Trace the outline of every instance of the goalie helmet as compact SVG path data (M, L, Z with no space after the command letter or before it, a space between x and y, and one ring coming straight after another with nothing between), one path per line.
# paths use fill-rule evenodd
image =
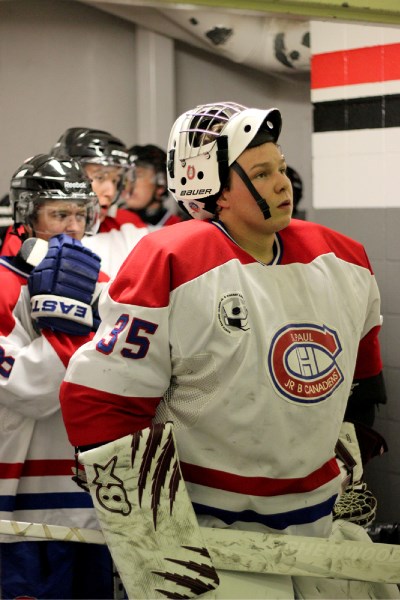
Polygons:
M51 151L53 155L59 158L73 157L82 164L90 163L105 166L128 168L129 164L128 160L129 156L127 149L121 140L106 131L79 127L67 129L54 146Z
M99 219L99 205L98 200L92 189L91 183L79 163L72 159L59 159L49 154L39 154L26 160L13 174L10 185L10 199L12 207L14 220L14 228L17 229L19 225L32 225L37 210L45 200L63 200L75 203L83 203L87 209L87 216L85 232L89 234L97 231Z
M167 171L168 187L180 206L191 216L198 219L207 219L213 217L216 211L216 202L228 180L229 168L234 165L238 173L250 190L264 214L265 218L269 218L269 210L265 200L258 196L250 181L245 180L245 175L236 161L245 149L267 142L277 142L281 129L281 115L279 110L275 108L265 110L246 107L235 103L221 102L221 103L201 105L192 110L186 112L175 121L169 137Z

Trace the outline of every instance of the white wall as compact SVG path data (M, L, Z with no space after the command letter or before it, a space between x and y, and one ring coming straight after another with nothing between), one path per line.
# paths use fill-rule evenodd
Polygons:
M175 90L171 89L169 78L174 78L173 70L156 69L156 77L164 77L164 82L157 83L160 98L145 105L142 90L150 89L143 77L136 79L136 74L146 66L146 44L141 44L135 25L86 5L68 0L2 0L0 6L0 196L7 192L11 175L24 159L39 152L48 152L55 141L67 127L86 126L105 129L120 137L126 144L145 143L144 124L149 123L149 141L166 147L169 128L174 118L183 111L205 101L230 100L256 107L278 106L282 110L284 124L281 142L289 163L298 170L304 180L305 196L304 205L311 205L311 109L308 76L300 73L278 78L267 75L181 43L175 44ZM159 126L159 138L155 140L154 121L167 123L166 128ZM176 109L171 117L171 106Z
M7 192L10 178L15 169L29 156L48 151L67 127L88 126L108 130L131 146L135 140L135 68L134 57L135 29L134 25L79 3L49 0L13 0L0 3L0 196Z

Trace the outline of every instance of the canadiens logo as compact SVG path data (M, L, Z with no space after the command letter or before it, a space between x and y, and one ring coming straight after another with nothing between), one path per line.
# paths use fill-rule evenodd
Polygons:
M268 356L268 368L273 383L280 394L292 401L305 404L313 404L323 401L333 393L345 379L337 363L337 357L343 352L337 332L326 326L319 326L311 324L290 324L279 330L272 340Z
M198 212L202 209L201 208L197 203L193 202L189 202L189 206L192 211L194 212Z
M248 324L248 310L245 304L243 296L239 293L233 292L223 296L220 300L218 308L218 315L219 321L223 329L228 333L233 333L239 331L248 331L250 328Z

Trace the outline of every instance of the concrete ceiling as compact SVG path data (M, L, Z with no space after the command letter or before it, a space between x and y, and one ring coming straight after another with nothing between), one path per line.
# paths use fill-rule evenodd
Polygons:
M300 18L308 20L315 19L336 19L345 21L364 22L392 25L400 25L400 0L261 0L180 0L176 2L172 0L97 0L97 4L121 6L131 9L135 7L147 7L184 10L193 7L219 11L230 10L242 11L247 14L253 13L274 15L281 18ZM90 0L86 3L95 3Z
M296 72L304 72L310 70L310 47L309 20L341 20L347 22L398 26L400 22L400 0L313 0L197 0L174 2L170 0L147 1L141 0L76 0L134 23L152 31L224 57L235 62L266 72L292 75Z

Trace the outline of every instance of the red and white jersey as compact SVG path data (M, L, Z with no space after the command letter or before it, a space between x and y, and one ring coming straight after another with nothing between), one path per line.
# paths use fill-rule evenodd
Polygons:
M131 211L124 208L120 208L114 204L109 208L108 213L104 220L100 224L99 233L104 233L116 229L118 230L122 224L129 223L139 228L146 227L146 225L139 216L135 213Z
M153 231L159 229L159 228L169 226L178 223L182 222L183 219L178 215L174 213L170 210L167 210L158 223L154 225L150 224L146 224L150 231Z
M74 449L68 440L61 414L59 399L59 387L63 379L70 357L79 346L90 339L93 334L86 336L74 336L43 330L40 336L33 327L30 312L30 301L27 282L31 268L18 257L0 257L0 375L0 518L81 527L96 527L97 522L89 494L79 489L72 479L74 463ZM10 536L4 536L0 541L13 542L21 539ZM108 278L101 275L98 280L105 283Z
M140 217L138 213L142 213L146 214L146 209L137 213L131 209L123 208L118 209L115 217L120 225L131 222L132 216L130 215L135 215L138 220L143 224L137 227L147 227L149 231L153 231L163 227L172 225L177 223L182 222L183 218L174 212L171 208L161 205L155 213L151 215L152 218L145 221Z
M275 257L271 264L263 265L238 246L218 223L192 220L148 234L139 242L102 298L100 309L102 324L93 340L79 349L71 361L61 391L61 404L71 443L81 446L113 440L160 421L172 420L174 424L182 470L196 514L203 525L317 536L330 535L332 509L341 485L334 451L353 379L378 375L382 368L378 337L380 326L380 302L378 288L364 249L360 244L323 226L296 220L276 236Z
M137 243L142 237L149 233L149 229L145 226L141 227L137 227L131 223L125 223L117 229L113 229L90 236L85 236L82 240L82 244L89 248L99 256L101 260L101 270L111 278L115 276L126 258Z

